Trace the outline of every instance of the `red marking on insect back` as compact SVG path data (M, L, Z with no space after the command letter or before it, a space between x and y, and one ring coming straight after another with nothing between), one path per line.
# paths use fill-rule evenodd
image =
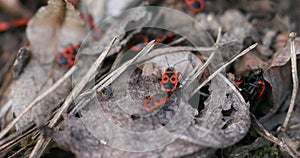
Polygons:
M56 59L59 65L64 68L68 68L72 67L75 63L77 57L77 53L81 43L79 43L68 47L60 53L59 54Z
M172 67L168 67L168 69L167 67L162 75L162 78L160 82L162 90L165 92L173 93L178 86L179 84L178 80L178 76L177 76L175 68Z
M243 82L243 80L241 76L235 75L234 76L234 84L238 87L240 87Z
M204 9L205 5L205 4L204 0L185 0L185 2L190 9L195 12L200 12Z
M266 87L266 83L264 81L260 80L259 82L258 80L259 89L260 87L259 92L258 99L260 99L263 95L265 91Z
M151 112L159 107L164 105L168 100L169 98L169 94L167 93L157 93L159 94L155 94L155 95L150 97L148 96L145 101L142 108L146 111L149 112Z

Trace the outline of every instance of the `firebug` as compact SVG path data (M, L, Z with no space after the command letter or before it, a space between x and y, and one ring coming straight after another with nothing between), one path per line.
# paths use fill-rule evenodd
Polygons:
M75 63L77 53L79 48L81 44L79 43L68 47L60 53L59 54L56 59L59 65L64 68L68 68L72 67Z
M204 9L205 5L205 4L204 0L185 0L185 2L188 6L193 12L200 12Z

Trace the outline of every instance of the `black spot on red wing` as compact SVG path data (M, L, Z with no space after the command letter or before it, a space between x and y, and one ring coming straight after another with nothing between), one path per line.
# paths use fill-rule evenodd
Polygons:
M169 79L166 77L164 77L163 80L166 81Z
M73 55L77 55L78 51L79 50L75 49L73 51Z
M195 2L192 4L193 8L199 9L201 6L201 4L199 2Z
M173 76L174 74L174 72L168 72L165 74L169 77Z
M62 56L60 56L59 60L59 64L63 65L67 65L68 63L68 59L66 57Z
M164 84L163 83L164 88L168 90L170 90L174 88L175 84L169 82Z
M171 81L175 81L176 79L177 78L173 77L172 76Z

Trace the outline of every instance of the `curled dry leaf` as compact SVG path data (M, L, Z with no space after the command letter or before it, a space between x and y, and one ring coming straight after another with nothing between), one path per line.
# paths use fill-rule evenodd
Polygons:
M170 97L169 101L155 110L155 112L151 113L146 112L142 107L147 96L151 96L161 92L158 80L160 76L156 76L151 74L148 76L142 76L142 70L138 67L132 66L114 81L111 86L113 90L113 98L107 102L92 103L86 108L81 111L82 120L88 129L99 139L103 139L116 148L120 148L123 150L144 151L155 148L148 144L159 143L165 143L159 141L167 139L169 140L177 136L167 130L174 130L176 131L172 125L172 120L187 118L191 120L195 110L180 96L184 95L179 90L175 92ZM197 65L197 60L199 64L199 59L191 57L191 63L188 61L190 53L184 52L186 53L175 53L171 55L166 55L167 59L162 56L156 57L148 62L155 62L156 64L155 68L159 68L162 73L168 66L168 62L171 66L178 62L175 67L177 71L182 73L184 75L183 70L186 64L188 65L187 72L191 72ZM184 112L178 113L178 112L180 108ZM165 128L159 128L164 125L168 126ZM186 127L188 127L190 123L185 123ZM117 126L122 128L115 129L116 125ZM147 132L153 130L157 132ZM136 135L131 132L137 132ZM173 141L168 143L162 145L167 145ZM137 115L136 119L132 118ZM103 132L95 132L99 130ZM165 139L158 140L163 137Z
M53 85L53 83L59 79L63 74L65 70L57 69L53 69L55 66L53 61L57 53L61 50L68 44L76 43L83 39L86 33L83 21L81 19L78 13L71 4L62 0L49 0L47 6L41 8L30 21L26 30L27 36L30 43L30 47L33 56L21 75L11 86L11 93L13 105L12 108L13 113L17 116L39 95ZM17 125L17 129L21 128L31 121L35 121L38 125L49 119L51 112L66 95L71 88L71 81L67 80L59 89L48 95L48 97L42 101L22 118Z
M144 65L143 70L137 67L126 70L117 80L112 83L113 93L113 98L108 101L103 101L95 99L85 108L80 112L81 120L77 119L76 123L66 120L65 125L66 127L64 132L57 132L52 137L59 145L75 153L78 157L100 155L104 157L113 155L116 157L124 156L137 157L160 156L162 155L174 157L183 156L204 150L206 151L201 154L206 157L213 153L211 149L204 148L199 146L182 140L168 141L162 149L157 149L157 147L148 148L150 143L167 139L163 137L155 132L150 132L156 130L167 137L176 138L176 128L170 123L172 119L181 120L189 119L191 121L196 110L191 107L187 102L182 99L179 91L174 92L170 99L161 110L152 115L143 110L142 107L146 95L150 95L158 91L160 87L157 76L148 72L142 75L142 70L149 71ZM196 57L190 57L191 53L185 52L183 53L175 53L171 55L165 55L169 60L160 56L153 59L147 65L154 62L158 65L152 65L153 69L158 69L162 72L167 66L177 63L175 67L178 72L183 72L187 64L186 73L193 71L194 67L198 65L199 61ZM127 152L122 150L138 149L145 152ZM185 113L175 114L180 108L181 107ZM132 136L131 133L140 133L139 137ZM129 130L127 134L119 129ZM190 122L186 122L186 129L190 124ZM122 127L117 129L113 127ZM164 129L162 125L166 125ZM102 143L107 145L99 145ZM158 86L154 86L156 83ZM191 62L188 61L190 58Z
M289 97L291 93L292 83L291 73L290 52L290 43L288 42L285 47L284 46L281 50L280 48L273 57L273 60L271 64L268 69L264 72L264 76L265 80L269 83L272 89L272 101L273 105L272 112L275 113L287 100L289 103L288 95ZM297 64L298 74L299 76L300 62L299 58L300 50L300 38L296 38L295 40L295 44L297 57Z
M234 144L242 139L247 133L250 126L250 119L249 104L242 102L229 86L225 82L221 80L218 77L212 80L209 88L210 94L209 98L205 102L205 107L200 113L199 117L196 118L196 123L190 126L185 133L190 138L196 143L202 146L216 148L222 148L227 147Z
M69 3L62 0L49 0L47 6L40 8L33 18L29 21L28 26L26 30L26 34L31 46L32 51L34 56L38 58L40 63L48 63L52 62L58 52L62 51L66 46L80 42L84 38L87 33L84 22L81 18L79 11L75 10L74 6Z
M125 71L117 80L112 83L113 93L113 98L108 101L103 101L95 99L89 103L90 104L80 111L80 118L82 122L78 120L73 123L67 120L65 123L66 129L61 132L57 131L52 137L60 146L75 153L79 156L107 155L139 157L164 155L175 157L187 155L194 153L203 153L203 157L209 157L212 151L211 147L216 148L229 146L237 142L244 137L247 132L250 125L249 110L249 105L241 101L223 81L221 85L214 79L210 87L211 94L209 99L205 104L205 108L201 113L199 118L196 118L197 124L192 123L197 112L186 100L184 92L180 92L180 88L174 91L166 104L150 113L143 110L142 107L145 100L145 96L154 94L160 91L157 73L141 72L147 71L151 63L151 68L162 73L167 66L179 63L175 65L177 72L181 72L183 76L190 73L200 62L198 58L187 52L167 54L165 59L163 56L155 57L142 67L134 67ZM157 142L159 146L163 144L163 148L154 150L148 147L152 142ZM183 133L188 138L195 141L190 142L183 139L174 140ZM125 152L120 150L152 150L148 152ZM169 140L168 144L164 144L163 140ZM140 133L141 135L132 135L132 133Z

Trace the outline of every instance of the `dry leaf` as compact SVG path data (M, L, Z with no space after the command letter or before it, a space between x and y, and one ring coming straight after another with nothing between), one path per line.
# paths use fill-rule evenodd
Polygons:
M53 61L59 51L69 44L76 43L82 40L86 34L84 24L79 15L79 12L75 10L71 4L62 0L49 0L47 6L41 8L30 21L26 31L33 57L25 68L19 79L14 82L11 86L11 93L13 105L12 108L13 113L17 116L39 95L45 91L55 83L63 74L65 70L59 69L53 69L55 64ZM20 120L17 125L17 129L19 129L26 125L28 122L33 121L39 125L44 123L51 115L51 110L58 106L58 103L67 95L71 88L71 80L66 80L64 84L60 86L60 88L55 91L37 105Z
M48 63L52 62L58 52L62 51L66 46L80 42L86 35L87 33L84 22L81 18L79 13L69 2L65 2L62 0L49 0L47 6L40 8L33 18L29 21L28 26L26 30L26 34L31 46L32 51L34 56L38 58L40 63Z
M209 88L210 94L209 98L205 101L205 105L204 109L200 112L200 116L196 118L196 123L189 127L185 133L189 137L200 145L206 147L218 148L222 148L227 147L234 144L242 139L247 133L250 126L250 119L249 104L242 102L232 90L224 81L219 81L221 80L217 78L212 80Z
M291 66L290 63L290 42L288 42L285 47L277 51L275 55L273 56L273 60L271 64L268 69L264 72L264 76L265 80L269 83L272 89L272 103L273 107L272 109L272 113L275 113L287 100L289 103L289 99L287 97L291 94L292 90ZM300 51L300 38L296 38L295 40L295 44L297 57L297 63L298 75L299 77L300 62L299 57Z
M136 158L141 157L171 157L190 156L191 154L195 154L204 158L206 157L210 157L214 156L215 149L205 148L200 147L197 145L191 144L179 139L168 145L167 146L157 150L145 152L130 152L117 149L111 147L105 144L96 138L86 129L85 125L83 125L81 120L77 118L70 118L65 121L63 126L65 130L59 131L52 131L48 129L45 130L46 136L52 138L57 143L60 148L73 152L78 157L93 157L97 158L108 157L132 157Z

